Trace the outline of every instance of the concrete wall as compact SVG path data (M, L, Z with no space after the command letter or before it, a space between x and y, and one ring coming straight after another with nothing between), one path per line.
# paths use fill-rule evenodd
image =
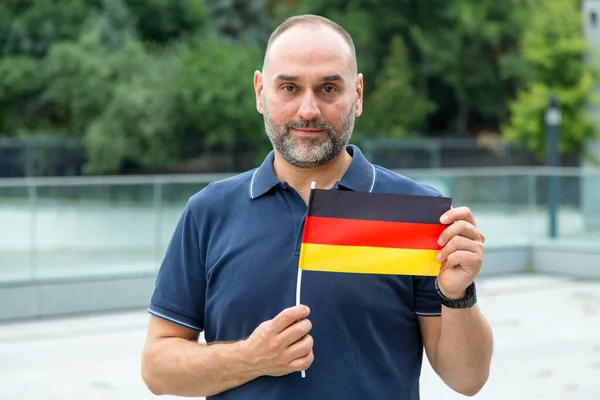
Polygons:
M492 276L522 273L532 268L532 257L531 246L524 244L515 244L513 245L490 245L486 247L484 261L480 275L483 276Z
M8 284L0 286L0 321L25 318L37 318L86 313L112 311L147 307L154 287L155 276L150 274L140 274L136 276L128 276L99 279L95 278L80 278L76 280L62 280L39 282L32 282L17 284Z
M572 276L584 279L600 279L600 241L595 245L583 245L575 241L545 241L537 243L533 250L533 262L536 271L540 273L563 275Z

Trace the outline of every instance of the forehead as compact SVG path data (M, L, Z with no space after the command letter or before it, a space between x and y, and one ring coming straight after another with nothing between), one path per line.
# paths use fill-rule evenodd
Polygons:
M290 29L274 40L269 48L264 71L272 78L280 74L303 76L304 75L318 74L329 75L336 74L345 75L352 74L354 70L354 58L350 46L339 33L327 27L319 26L297 26Z

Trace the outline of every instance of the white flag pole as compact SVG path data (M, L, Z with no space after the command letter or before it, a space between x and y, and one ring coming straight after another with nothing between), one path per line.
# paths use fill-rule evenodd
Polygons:
M302 269L300 268L298 268L297 282L296 299L296 305L299 305L300 303L300 292L302 273ZM306 376L306 372L303 370L301 373L302 378L305 378Z
M297 278L296 299L296 305L300 305L301 284L302 278L302 270L299 266L297 273ZM316 187L316 182L312 181L314 182L311 182L311 190L315 189ZM303 379L306 377L306 371L301 371L301 375ZM305 228L306 230L306 225Z

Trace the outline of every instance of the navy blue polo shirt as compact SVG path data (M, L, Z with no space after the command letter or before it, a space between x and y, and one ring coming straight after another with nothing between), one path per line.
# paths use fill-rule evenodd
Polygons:
M295 305L296 281L304 219L308 209L301 197L287 183L277 180L272 165L274 156L271 151L260 167L224 180L213 182L190 198L177 225L158 274L155 290L148 311L152 314L204 333L207 341L235 341L247 338L259 324L274 317L284 309ZM278 399L294 400L365 399L418 399L423 348L417 316L439 316L442 308L431 277L355 274L303 271L301 301L310 307L315 360L303 379L299 372L280 377L262 377L210 398L255 400ZM344 176L332 190L349 190L439 196L438 192L426 186L370 163L356 146L347 146L353 159Z

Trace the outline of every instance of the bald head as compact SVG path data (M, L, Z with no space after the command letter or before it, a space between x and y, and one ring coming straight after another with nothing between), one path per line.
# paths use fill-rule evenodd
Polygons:
M324 17L309 14L289 18L277 27L271 35L267 45L263 66L263 72L267 69L272 57L274 51L276 56L279 56L279 50L284 48L293 50L302 46L306 46L307 42L314 45L325 44L336 48L337 52L348 57L347 64L351 67L353 75L357 73L357 62L355 46L349 33L342 27L338 24Z

